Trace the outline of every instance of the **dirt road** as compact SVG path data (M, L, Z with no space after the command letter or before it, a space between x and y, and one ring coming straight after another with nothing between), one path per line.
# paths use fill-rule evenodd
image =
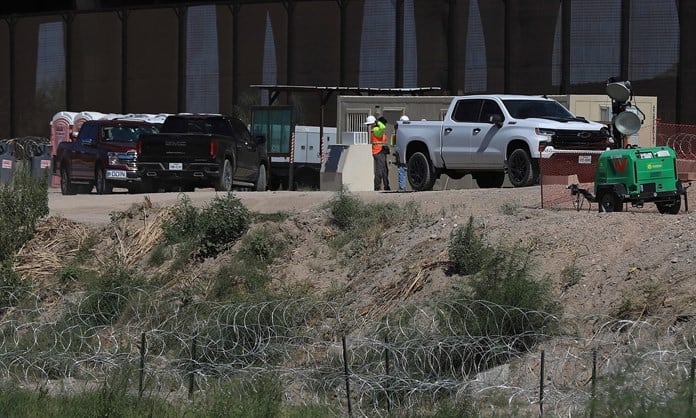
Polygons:
M484 210L494 202L513 202L521 206L538 207L540 203L538 186L520 189L505 188L484 190L478 189L454 190L411 193L383 192L358 192L352 193L364 201L401 202L417 201L421 210L434 211L447 207L465 205L472 209L479 207ZM61 195L60 190L51 188L49 192L49 215L63 217L74 221L99 224L109 222L113 213L127 210L134 204L142 202L147 196L154 206L164 207L175 204L181 193L129 194L125 192L106 195L89 194L66 196ZM269 191L265 192L234 192L249 210L264 213L284 211L289 212L300 212L314 209L323 205L337 194L332 191ZM200 189L194 192L187 193L193 205L199 207L204 206L217 195L213 189Z

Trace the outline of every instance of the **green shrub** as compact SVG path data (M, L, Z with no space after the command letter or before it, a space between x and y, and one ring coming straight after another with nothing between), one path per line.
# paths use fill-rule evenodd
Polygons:
M528 351L543 338L554 333L559 325L556 315L561 311L552 292L551 282L548 278L536 279L532 276L532 247L487 246L484 242L486 237L473 231L473 221L471 217L466 226L457 230L451 237L450 256L453 262L452 271L459 276L461 282L455 291L445 295L439 304L441 332L470 337L480 346L463 357L457 358L444 352L437 361L454 370L462 367L466 370L476 371L502 363L515 353ZM461 363L448 365L452 362Z
M203 257L213 257L215 256L237 240L247 231L250 225L250 213L238 198L232 193L228 193L223 196L216 196L211 203L211 204L203 209L198 219L198 227L201 235L200 242L199 255Z
M9 307L16 306L19 301L22 297L27 289L27 285L18 274L14 271L11 258L6 260L0 260L0 312Z
M165 241L170 244L179 243L194 238L197 233L197 224L198 210L192 205L189 197L185 194L180 194L177 202L172 211L172 215L171 219L166 219L162 225Z
M44 178L37 178L31 177L27 167L21 164L19 169L15 172L11 182L0 186L0 235L0 261L13 258L16 251L34 235L37 220L42 217L47 216L49 212L48 205L47 182Z
M107 271L100 275L92 278L87 281L87 290L90 294L80 304L80 314L84 316L83 321L92 325L106 325L114 323L120 316L124 308L127 304L129 300L129 296L133 288L143 283L143 279L137 275L135 271L125 267L119 266L110 266Z
M351 262L362 259L364 254L371 254L381 249L383 241L382 235L388 228L407 221L411 226L418 216L416 207L411 204L403 207L393 203L365 203L347 192L343 191L333 197L326 205L330 223L337 228L338 233L330 235L330 247L337 251L343 251L344 260Z
M285 248L285 241L274 235L268 227L264 226L256 229L244 236L241 242L240 251L240 255L246 259L252 259L257 261L263 265L269 265Z
M232 193L228 193L223 196L217 195L209 205L201 210L193 207L188 196L182 194L172 213L172 217L163 223L163 232L166 242L170 244L192 242L198 245L196 255L201 258L214 257L240 238L248 230L251 220L251 216L249 212L239 199Z
M216 274L212 294L217 299L231 298L235 300L247 300L254 295L258 296L258 292L262 291L272 278L268 271L268 267L285 249L285 241L274 235L268 227L263 226L248 233L242 238L238 253L233 256L232 260L221 268Z
M452 263L451 272L455 274L465 275L474 274L480 271L485 264L491 252L491 250L485 242L482 234L477 233L473 225L473 217L470 217L466 225L457 227L452 233L450 237L450 241L448 250L449 258Z
M345 191L341 191L328 202L329 215L331 223L341 230L347 230L351 228L356 224L358 220L362 218L364 214L364 204L356 197Z

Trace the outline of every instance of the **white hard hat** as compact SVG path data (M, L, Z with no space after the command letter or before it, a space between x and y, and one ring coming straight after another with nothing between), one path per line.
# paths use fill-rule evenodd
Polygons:
M407 115L403 115L400 117L400 121L405 122L411 121L410 120Z
M371 116L368 116L364 124L367 125L373 124L376 123L376 118L374 116L370 115Z

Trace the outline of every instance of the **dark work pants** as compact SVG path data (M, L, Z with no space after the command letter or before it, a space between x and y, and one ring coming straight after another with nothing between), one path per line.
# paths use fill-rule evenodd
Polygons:
M374 163L374 190L380 190L384 184L384 190L390 190L388 175L388 170L386 157L388 156L384 153L381 152L373 155Z

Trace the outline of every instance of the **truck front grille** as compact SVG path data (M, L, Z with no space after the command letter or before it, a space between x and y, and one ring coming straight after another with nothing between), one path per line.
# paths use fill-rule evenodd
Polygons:
M568 131L557 131L552 140L554 147L558 149L591 149L604 150L608 145L609 136L608 138L605 133L598 131L586 131L570 130Z

